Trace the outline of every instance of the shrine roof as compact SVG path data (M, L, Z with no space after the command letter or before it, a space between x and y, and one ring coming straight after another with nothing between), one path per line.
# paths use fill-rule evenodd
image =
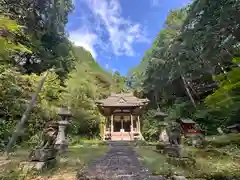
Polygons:
M165 113L160 111L157 111L153 116L154 118L163 117L163 118L168 116L169 115Z
M181 122L187 124L196 124L196 122L190 119L181 119Z
M229 129L236 128L240 128L240 124L233 124L235 125L231 125L225 128Z
M145 98L146 99L141 99L134 96L133 93L127 93L113 94L113 92L110 96L105 99L100 100L96 101L96 103L102 106L109 107L129 107L142 106L149 102L149 100Z

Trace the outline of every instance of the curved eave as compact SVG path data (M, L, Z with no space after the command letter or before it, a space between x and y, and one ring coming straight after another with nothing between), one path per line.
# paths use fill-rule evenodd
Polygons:
M142 112L144 108L143 108L144 106L137 105L135 106L119 106L121 107L117 106L110 106L98 105L98 108L101 114L105 116L107 116L113 114L116 109L120 109L125 110L123 109L127 110L126 109L128 110L129 108L130 112L132 112L134 114L141 114L141 112ZM130 113L128 112L120 112L123 113Z
M121 104L123 105L119 104L121 105L117 104L100 104L97 106L105 107L120 108L124 108L124 107L128 108L133 107L138 107L143 106L145 105L133 104Z
M101 101L96 101L97 106L108 107L135 107L146 106L149 102L149 100L144 100L146 101L143 101L139 103L133 103L135 104L127 103L105 103Z

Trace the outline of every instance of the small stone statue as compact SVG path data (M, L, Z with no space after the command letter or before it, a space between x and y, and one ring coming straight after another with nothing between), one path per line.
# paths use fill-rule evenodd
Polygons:
M180 123L177 121L170 123L169 126L167 128L167 132L169 139L169 143L165 145L165 152L170 156L178 157L182 156L182 150L183 150L181 146L181 137L183 134L183 130Z
M169 138L166 128L164 128L161 132L159 136L159 141L164 143L165 144L169 143Z
M44 162L48 160L55 159L55 158L57 154L57 150L55 147L55 143L58 132L58 124L55 122L50 122L47 126L47 127L43 132L42 142L39 148L38 148L30 153L29 156L30 161L35 161Z
M51 125L50 123L46 129L44 129L43 134L43 141L40 147L41 148L49 148L53 146L54 146L58 131L58 127L57 123L51 123Z
M180 145L181 141L181 137L183 134L183 130L180 123L176 122L173 122L170 126L167 131L168 133L169 139L169 143L172 145Z

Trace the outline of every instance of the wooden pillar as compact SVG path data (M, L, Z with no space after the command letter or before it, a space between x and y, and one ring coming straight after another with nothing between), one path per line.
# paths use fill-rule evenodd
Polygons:
M106 129L107 121L107 117L105 117L104 121L105 119L103 126L103 140L105 140Z
M124 119L121 119L121 131L123 128L123 123Z
M133 118L132 114L130 114L131 126L131 132L133 132Z
M138 117L137 115L136 126L136 130L138 133L139 129Z
M138 114L137 119L137 127L138 125L137 131L140 132L141 131L140 124L140 119Z
M111 132L113 132L113 114L111 114Z

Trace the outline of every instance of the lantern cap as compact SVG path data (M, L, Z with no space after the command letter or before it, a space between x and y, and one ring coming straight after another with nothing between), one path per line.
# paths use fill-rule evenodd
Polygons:
M159 117L164 118L168 116L169 115L160 111L159 111L157 112L152 116L155 118L161 118Z
M61 107L60 109L59 107L58 114L58 115L63 116L68 116L68 117L72 116L70 109L69 111L70 108Z

